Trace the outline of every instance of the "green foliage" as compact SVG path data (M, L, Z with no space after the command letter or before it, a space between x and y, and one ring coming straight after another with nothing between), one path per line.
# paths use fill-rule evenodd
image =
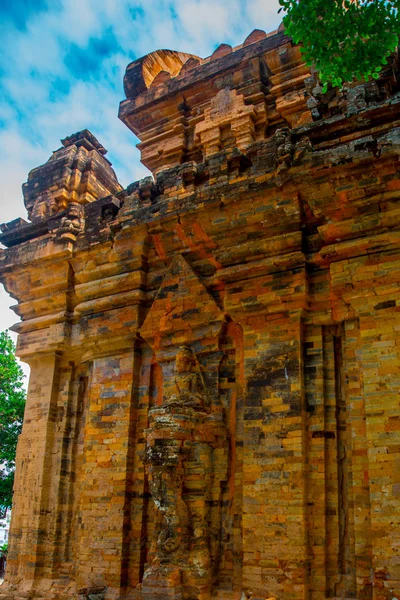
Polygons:
M328 82L335 86L341 86L345 81L377 79L382 68L386 64L388 56L397 48L400 32L400 20L398 16L400 0L279 0L282 10L288 11L283 20L286 33L297 43L301 44L304 60L308 66L314 66L318 72L325 93Z
M7 543L0 546L0 557L7 557L8 549L8 543Z
M16 361L14 344L7 332L1 332L0 337L0 467L0 517L5 514L6 510L11 507L15 465L15 456L18 437L21 431L25 404L25 393L23 389L23 371Z

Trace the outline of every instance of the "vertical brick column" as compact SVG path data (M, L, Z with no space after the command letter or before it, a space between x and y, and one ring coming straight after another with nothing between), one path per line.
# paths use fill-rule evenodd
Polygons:
M400 347L398 337L400 326L399 312L380 317L379 313L369 317L360 318L360 352L364 383L364 388L371 510L371 534L373 585L373 600L387 600L400 597L399 531L400 527L400 423L399 408L400 386Z
M344 378L348 409L347 424L349 431L349 452L351 452L351 459L350 482L348 491L349 499L349 523L354 531L351 536L354 540L354 547L352 551L354 558L352 567L356 597L361 600L368 600L373 596L371 570L372 565L371 542L370 476L368 462L368 444L366 424L365 384L363 366L361 360L360 346L361 345L359 319L347 320L343 325L344 338L343 349Z
M126 508L127 464L129 452L132 400L134 349L111 357L98 358L93 361L93 365L84 435L84 457L82 471L85 482L82 488L79 509L79 531L77 581L77 589L106 585L109 589L107 598L118 598L120 593L122 573Z
M329 458L332 454L332 448L334 441L334 433L330 431L329 422L326 406L326 396L331 395L332 385L326 381L325 375L328 369L326 362L326 348L324 342L322 325L309 325L305 328L304 341L304 378L305 400L307 416L307 432L308 436L307 445L308 466L307 483L308 532L311 559L310 567L309 590L311 600L325 600L329 583L328 569L332 550L327 541L329 520L327 482L330 472L331 464L327 464ZM334 460L336 464L336 451Z
M30 588L37 574L43 571L46 565L51 566L53 543L51 533L55 507L51 505L51 489L57 489L59 473L55 465L53 450L56 432L56 415L58 384L59 377L58 356L53 353L28 360L31 370L23 428L18 443L11 529L10 534L12 541L7 570L6 579L15 583L23 579L23 588Z
M244 411L244 444L243 543L244 558L243 567L243 589L253 590L252 598L259 600L272 596L284 600L306 598L307 563L306 504L305 475L306 464L305 451L305 421L302 391L302 353L300 312L290 315L280 315L256 317L247 321L254 326L245 328L245 363L247 386Z
M371 597L370 521L367 452L362 372L359 362L359 322L355 319L332 325L307 327L305 339L305 385L307 413L308 498L309 534L311 566L310 573L310 594L314 600L330 597L354 597L366 599Z

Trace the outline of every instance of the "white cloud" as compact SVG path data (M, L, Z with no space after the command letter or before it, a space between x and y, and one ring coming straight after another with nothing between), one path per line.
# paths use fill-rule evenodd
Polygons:
M104 3L90 0L67 0L62 3L62 9L59 15L52 15L51 24L55 30L59 29L59 33L71 41L80 45L85 46L89 37L97 35L101 32L104 25Z
M181 2L179 17L182 25L199 49L195 52L208 54L210 50L210 41L220 43L224 42L229 35L232 25L232 15L235 10L235 2L232 4L218 4L214 2L206 1L189 1Z
M258 23L258 28L262 28L268 32L272 31L277 28L282 20L282 14L278 15L279 5L277 1L259 0L249 0L246 3L249 21L253 23Z

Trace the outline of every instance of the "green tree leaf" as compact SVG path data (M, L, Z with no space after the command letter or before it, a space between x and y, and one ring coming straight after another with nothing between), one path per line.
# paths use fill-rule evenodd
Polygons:
M0 337L0 517L11 507L14 476L16 447L19 435L21 431L25 404L25 393L23 387L23 372L16 359L14 345L7 332L1 332Z
M313 65L319 73L324 92L328 89L326 84L330 83L336 87L346 82L372 78L376 79L381 70L387 63L387 58L398 46L400 31L400 21L399 16L400 0L280 0L280 5L288 12L283 20L287 35L292 37L293 41L302 45L306 65Z

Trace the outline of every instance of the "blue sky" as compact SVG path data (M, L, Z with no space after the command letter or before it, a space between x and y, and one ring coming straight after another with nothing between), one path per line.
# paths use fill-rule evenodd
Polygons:
M109 151L107 156L112 162L120 182L125 186L149 173L140 163L136 137L117 119L118 104L124 97L122 84L125 68L129 62L159 48L179 50L206 58L221 42L239 45L255 27L271 32L279 26L278 0L0 0L0 38L3 42L0 57L0 223L27 216L22 199L21 187L31 169L45 162L60 145L60 139L87 127ZM0 331L16 322L18 317L7 307L15 303L0 286Z

